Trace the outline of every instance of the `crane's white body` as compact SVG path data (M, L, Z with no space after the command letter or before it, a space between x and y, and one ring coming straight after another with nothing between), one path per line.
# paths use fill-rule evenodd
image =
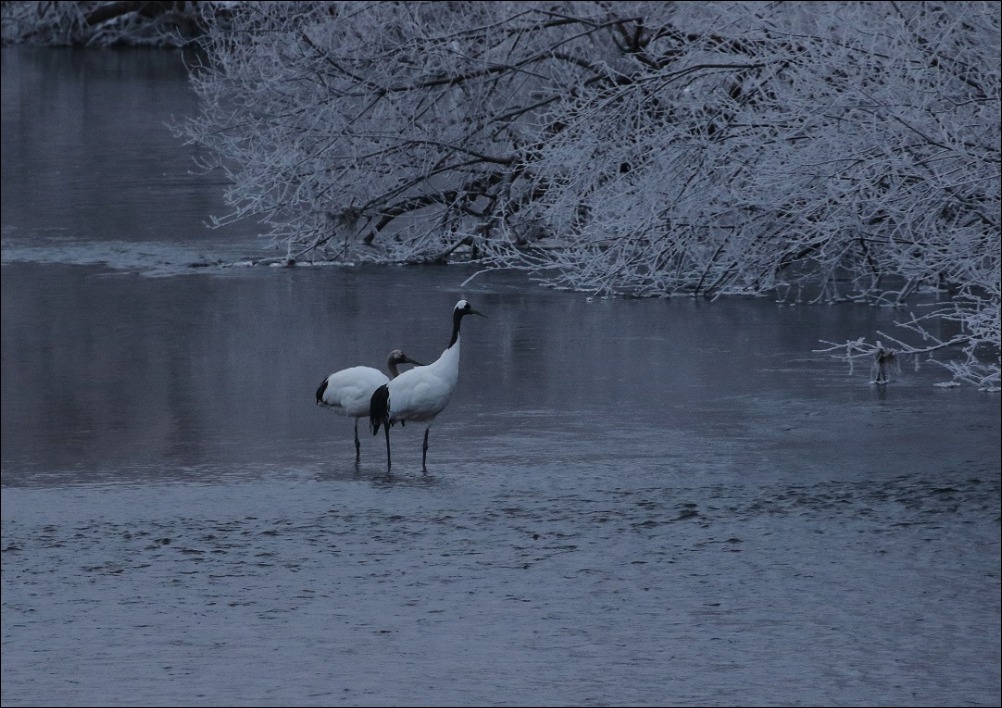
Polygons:
M360 458L360 442L358 436L358 419L370 415L370 400L374 391L390 381L398 375L398 365L404 363L419 365L421 363L412 359L398 349L391 352L387 359L387 367L390 372L389 376L375 368L366 366L355 366L338 371L325 378L318 388L316 394L317 404L325 406L342 415L354 418L354 433L356 452L356 464Z
M380 427L384 428L386 439L388 470L391 464L389 429L394 423L412 421L426 423L422 453L422 470L425 466L430 426L439 413L445 409L458 382L461 343L460 324L463 317L472 314L487 317L472 308L466 300L460 300L453 310L453 329L449 345L436 361L428 365L410 369L377 388L371 397L370 410L370 423L373 434L377 434Z
M391 378L377 369L366 366L355 366L335 372L326 378L326 386L318 402L329 407L341 415L358 418L369 415L369 405L372 394L378 387L389 382Z
M436 361L426 366L414 368L404 372L387 384L389 395L389 421L391 425L401 421L414 421L431 423L435 418L447 405L458 382L460 351L460 338L457 337L456 342L444 351Z

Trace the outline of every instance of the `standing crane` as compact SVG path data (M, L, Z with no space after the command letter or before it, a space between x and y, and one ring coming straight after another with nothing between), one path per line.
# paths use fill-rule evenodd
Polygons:
M470 315L487 316L473 308L465 299L460 299L454 307L452 332L449 344L437 360L426 366L420 366L406 371L375 389L371 397L370 412L370 426L375 436L382 425L385 432L387 453L387 470L391 467L390 444L390 427L397 422L415 421L426 423L422 453L422 471L426 472L426 459L429 431L432 423L438 414L446 407L458 381L460 354L460 330L463 317Z
M399 375L398 366L404 363L421 367L421 363L411 358L399 349L395 349L389 355L386 362L389 376L374 368L366 366L357 366L344 369L331 374L325 378L316 391L316 405L323 405L333 409L338 413L355 419L355 429L356 465L360 459L360 445L357 428L359 418L369 415L370 400L374 391Z

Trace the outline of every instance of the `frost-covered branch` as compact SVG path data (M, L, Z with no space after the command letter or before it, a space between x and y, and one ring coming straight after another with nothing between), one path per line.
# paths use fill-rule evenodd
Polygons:
M170 47L181 47L193 43L205 27L204 14L225 11L225 3L189 1L88 1L80 2L6 1L0 7L3 30L3 42L63 46L111 46L116 45Z

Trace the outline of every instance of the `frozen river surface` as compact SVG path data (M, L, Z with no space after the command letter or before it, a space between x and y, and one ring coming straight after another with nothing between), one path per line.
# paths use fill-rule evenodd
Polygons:
M937 386L946 373L934 364L905 365L886 387L814 351L822 339L841 341L891 329L898 313L851 306L786 308L767 301L590 300L581 295L540 290L519 278L473 274L472 268L186 268L188 261L225 260L254 240L201 232L200 222L218 203L220 186L186 174L187 157L168 136L146 130L140 151L115 119L122 96L154 126L186 100L183 72L148 54L89 54L82 76L76 63L4 48L2 344L2 701L4 705L715 705L998 706L1000 701L1000 411L998 395ZM352 423L314 405L314 390L328 372L360 363L378 365L395 346L429 362L447 345L452 304L462 296L489 316L465 321L460 383L449 407L431 429L427 475L420 471L421 426L394 427L394 474L387 475L382 440L363 432L361 465L355 466ZM48 131L86 136L90 152L55 149ZM65 114L42 116L51 106L32 82L61 87ZM92 208L101 179L112 183L104 209ZM70 130L79 115L88 115L88 131Z

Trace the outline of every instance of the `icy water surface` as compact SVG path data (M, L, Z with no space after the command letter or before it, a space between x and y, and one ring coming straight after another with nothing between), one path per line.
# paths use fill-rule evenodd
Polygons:
M837 310L778 308L769 303L588 302L581 296L483 284L461 290L462 270L251 269L239 275L144 278L79 266L3 266L3 704L661 705L994 705L999 688L999 415L997 399L964 389L937 389L935 370L904 371L883 391L808 350L820 329L847 327ZM428 475L420 473L421 427L394 428L394 474L387 476L382 441L363 432L362 462L356 469L350 422L314 405L314 389L328 372L358 362L378 363L395 345L429 361L447 344L451 306L461 293L490 316L465 321L460 386L431 433Z
M118 94L153 127L167 111L162 102L184 103L183 74L160 66L153 81L116 53L79 69L5 48L2 309L2 705L68 705L999 705L1000 695L1000 412L998 395L935 386L946 374L932 363L904 367L885 388L813 351L823 338L838 341L890 329L897 313L858 307L784 307L765 301L590 300L581 295L540 290L514 276L482 275L463 285L473 268L188 268L188 263L259 249L250 235L199 232L201 214L219 199L219 185L186 174L188 157L154 129L143 152L88 132L112 167L90 176L122 186L106 209L86 207L78 172L90 157L49 150L51 123L11 117L45 115L30 81L39 80L72 97L60 126L98 91L89 126L112 125ZM450 405L431 430L427 475L420 472L422 426L393 429L394 474L387 475L383 442L362 428L362 461L355 467L352 422L314 405L314 389L332 370L361 363L378 366L395 346L430 362L448 342L452 305L462 296L489 316L464 320L460 382ZM12 200L8 186L35 163L37 178L66 190L68 202L47 212L33 189ZM148 195L173 195L158 207Z

